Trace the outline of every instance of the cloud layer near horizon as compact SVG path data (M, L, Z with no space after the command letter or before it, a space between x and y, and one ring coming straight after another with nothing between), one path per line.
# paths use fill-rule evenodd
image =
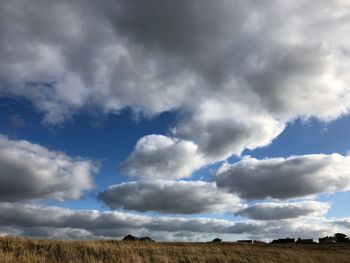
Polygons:
M141 235L146 233L153 236L157 236L159 240L193 240L197 237L201 242L215 235L245 234L253 238L273 238L283 236L315 237L332 234L336 231L349 229L348 219L329 220L324 218L309 218L302 221L290 220L281 220L269 222L256 221L252 220L241 222L235 222L219 219L205 218L155 217L118 212L100 212L93 210L73 210L56 207L14 203L0 203L0 223L2 227L0 230L3 234L10 233L35 237L46 238L92 239L101 238L120 238L129 233L136 235Z

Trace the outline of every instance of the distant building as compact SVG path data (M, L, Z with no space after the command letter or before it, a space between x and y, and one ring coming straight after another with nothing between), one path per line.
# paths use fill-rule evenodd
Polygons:
M295 242L298 244L310 244L308 245L316 244L313 239L305 239L297 238L299 239Z
M284 239L280 239L274 240L270 243L275 244L295 244L295 239L293 238L286 238Z
M336 243L336 239L335 237L331 237L327 236L328 237L319 238L319 244L325 245L328 244L332 244Z

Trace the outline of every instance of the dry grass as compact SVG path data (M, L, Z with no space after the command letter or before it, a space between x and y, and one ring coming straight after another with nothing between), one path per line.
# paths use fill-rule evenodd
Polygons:
M95 262L124 262L128 263L147 262L204 262L208 263L225 262L252 262L256 263L260 262L269 263L298 262L302 263L335 262L339 263L344 262L350 262L350 245L344 245L318 246L316 245L251 245L231 243L223 243L219 244L207 243L154 243L132 242L108 241L43 241L14 238L0 238L0 262L5 263L14 262L18 263L23 262L29 263L38 262Z

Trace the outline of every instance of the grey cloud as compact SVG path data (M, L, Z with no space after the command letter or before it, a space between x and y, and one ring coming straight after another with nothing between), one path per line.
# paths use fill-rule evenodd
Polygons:
M270 144L273 138L277 137L284 130L284 123L276 120L264 112L258 112L253 106L245 105L241 103L231 103L230 97L219 97L214 99L209 99L199 102L200 106L196 107L190 116L185 116L181 119L173 130L173 133L178 137L194 141L205 157L207 162L213 162L227 158L233 155L240 155L245 148L252 149ZM240 118L244 117L244 121Z
M132 233L136 235L153 235L161 240L184 240L191 241L195 240L208 241L208 236L217 235L224 235L233 240L235 235L244 235L253 238L300 237L316 237L333 234L344 230L344 227L336 224L336 220L332 219L325 219L321 217L315 217L302 219L267 221L268 222L248 220L240 222L219 219L205 218L155 217L118 212L103 212L92 210L83 210L79 211L55 207L14 203L0 203L0 223L2 226L0 233L4 235L9 234L30 236L44 238L88 239L105 238L120 238L128 233ZM337 221L342 221L340 217Z
M72 239L82 240L87 239L93 239L99 237L86 230L70 228L65 228L43 227L23 227L25 228L21 228L21 235L24 236L34 238L40 238L57 240Z
M297 220L277 221L273 221L268 224L257 232L249 236L259 239L270 239L290 237L293 238L317 238L326 236L330 236L340 230L339 228L333 227L331 221L322 218L318 219L313 218L309 220Z
M259 160L252 158L246 158L239 162L232 165L224 164L219 170L215 178L217 184L219 188L225 188L243 198L250 199L262 199L270 197L274 198L283 199L310 196L325 193L332 193L342 191L346 191L350 189L350 157L337 154L326 155L324 154L313 154L315 155L294 156L287 158L276 158Z
M217 10L226 5L233 5L225 8L231 15L240 10L246 16L242 21L239 15L235 16L239 30L235 31L235 26L221 36L215 39L217 43L216 50L221 50L214 57L210 56L210 48L198 49L200 57L204 57L203 52L211 58L211 63L223 76L206 79L213 74L207 72L203 74L196 72L202 77L198 84L201 88L199 92L194 92L193 101L187 102L178 122L172 130L175 137L192 141L196 144L208 163L225 159L232 155L240 155L244 150L266 146L284 130L286 123L300 117L306 118L314 116L324 120L331 120L347 112L348 106L349 90L339 81L346 75L343 63L339 60L337 47L330 45L324 45L329 39L320 27L314 28L322 18L311 10L309 0L293 4L289 3L287 9L276 2L261 5L248 1L244 4L239 2L226 2L214 9ZM192 56L186 56L187 65L194 65L198 72L203 66L203 60L196 58L196 51ZM321 9L333 14L333 8L340 8L344 2L337 5L322 3ZM303 32L309 30L318 35L319 41L309 42ZM299 15L303 22L300 28L291 26ZM339 21L331 15L328 21L337 28ZM154 33L151 38L155 41L162 36ZM223 17L219 28L228 21ZM334 73L335 66L344 69ZM313 13L309 21L304 18L309 17L307 12ZM219 49L222 43L226 44L225 49ZM200 7L205 8L207 1ZM215 69L210 71L215 75ZM189 43L196 43L194 39ZM290 38L286 39L288 32ZM196 34L191 35L196 39ZM162 50L167 49L162 45ZM268 18L273 17L273 21Z
M148 217L134 215L123 213L100 212L92 210L84 211L77 211L56 207L14 203L1 203L0 206L1 213L0 222L2 226L15 226L27 228L33 227L69 228L90 230L99 229L128 228L139 228L150 220Z
M173 1L154 0L143 2L134 0L102 1L57 1L53 3L41 0L36 0L29 2L16 0L1 3L0 26L0 59L5 62L0 65L0 94L4 96L19 96L30 100L36 108L45 114L44 121L48 123L60 123L82 110L92 108L108 113L115 113L128 106L139 114L154 115L166 111L179 111L178 123L174 125L171 136L182 140L194 142L208 163L225 159L233 154L240 155L244 149L253 149L267 145L281 133L287 123L299 118L315 117L326 121L330 121L348 112L350 99L347 51L350 45L348 40L350 15L347 1L319 1L316 12L313 0L306 0L283 3L279 1L219 1L214 3L208 0ZM128 170L136 173L168 167L170 160L159 159L165 164L130 162L136 165L135 170L130 165ZM183 159L174 159L174 166L181 167ZM192 169L188 169L182 176L188 176Z
M264 59L264 68L253 73L247 79L248 83L258 95L266 108L271 112L283 118L293 118L297 116L309 117L314 116L324 119L333 119L348 112L348 107L343 99L341 94L349 97L349 91L339 83L340 78L331 74L335 62L333 61L335 54L321 44L317 43L292 47L287 49L281 48L274 51L274 55ZM336 104L337 100L340 104L332 110L325 109L323 105L331 105ZM329 96L323 96L324 92L328 92L330 87L333 87L332 92L328 93ZM311 99L314 103L310 103Z
M179 242L201 242L211 240L218 234L196 233L184 231L171 232L165 231L155 231L143 230L139 232L139 236L150 236L155 240L170 242L178 241Z
M325 214L331 206L327 203L318 202L312 201L302 201L304 202L286 203L265 203L255 204L251 206L236 212L235 215L239 215L247 217L251 219L258 220L280 220L285 219L302 217L309 216L321 216Z
M25 199L50 198L60 199L58 200L76 199L82 196L84 190L89 190L94 186L93 177L97 170L97 165L90 161L77 158L72 158L62 153L51 151L44 147L22 140L12 140L0 134L0 201L17 201Z
M171 0L161 1L154 0L146 2L139 2L122 0L118 2L118 15L113 14L109 15L116 29L126 35L130 36L135 42L145 46L160 49L165 52L188 57L193 58L194 55L198 56L204 50L211 48L217 44L216 40L224 38L228 40L228 35L230 31L236 31L243 23L243 14L248 11L244 9L245 5L238 2L221 1L220 3L214 3L208 0L200 1L196 0L192 1L180 0L175 3ZM234 10L234 9L242 8L240 13ZM231 16L233 12L236 16Z
M113 209L120 209L139 211L154 211L162 213L189 214L193 214L209 212L218 213L227 211L230 212L240 209L243 205L239 204L240 199L235 196L221 191L216 188L215 184L198 181L187 182L187 181L141 181L137 182L129 182L116 185L110 187L99 195L99 199L103 201L108 206Z
M173 131L174 135L183 139L172 138L161 135L150 135L142 137L135 146L133 151L126 161L121 166L121 172L131 176L137 176L146 179L179 179L189 177L196 170L208 164L227 158L233 154L239 155L245 148L254 149L257 145L261 146L265 146L271 143L271 138L276 136L285 129L283 124L270 118L266 115L247 117L244 124L233 120L236 113L233 112L229 119L220 117L225 115L225 111L230 110L230 106L224 107L219 103L216 102L202 103L204 112L200 113L201 115L214 114L212 117L194 120L196 124L192 123L191 119L187 119L180 123Z
M334 218L333 223L335 226L339 226L343 227L348 230L350 229L350 218L344 218L340 219L335 219Z
M255 225L260 225L257 223L236 223L224 220L201 218L151 217L119 212L102 212L91 210L76 211L57 207L52 207L35 205L12 203L0 203L0 224L5 227L6 226L16 227L20 229L35 230L40 228L44 231L51 228L55 228L62 229L66 228L86 230L94 234L113 233L105 231L112 230L118 230L118 233L126 233L123 231L138 231L142 229L146 229L154 231L161 231L176 232L181 231L205 233L242 233L242 231L248 231L250 224Z
M151 221L148 228L153 230L162 231L169 231L173 232L180 231L192 232L203 233L223 233L234 234L253 233L264 227L264 224L256 222L235 222L224 220L215 219L197 218L191 218L187 219L181 218L161 218L157 220Z
M18 229L11 227L0 227L0 237L7 236L16 236L21 234L21 230L20 232Z
M282 4L277 1L258 3L254 1L220 1L216 3L195 0L178 2L153 0L146 3L125 0L113 1L105 0L98 4L92 1L80 1L70 2L62 0L52 3L36 0L30 4L22 1L2 3L2 20L1 35L7 40L2 43L0 56L5 63L0 69L1 89L3 94L23 96L29 99L41 110L46 113L46 121L54 123L62 121L81 108L93 105L108 111L117 111L125 107L150 113L155 113L184 107L186 112L193 98L205 99L223 93L231 99L231 103L239 103L240 94L254 95L260 111L269 111L273 117L287 116L312 115L323 118L334 118L347 111L348 106L346 102L348 91L341 81L347 79L344 69L342 50L348 46L346 38L342 37L349 29L348 24L349 16L345 2L319 4L319 12L314 11L310 0ZM241 88L225 89L235 83ZM310 105L329 105L325 107L310 108ZM326 92L314 93L319 89ZM300 21L297 27L294 21ZM313 41L309 41L311 34Z
M77 211L55 207L49 207L33 205L20 204L0 203L0 222L2 226L10 227L23 234L27 233L28 235L46 238L49 233L59 238L67 235L72 231L71 235L79 233L84 234L87 238L102 237L120 237L126 233L139 233L146 230L150 233L157 233L161 234L168 233L172 236L176 234L189 236L196 233L206 235L211 233L224 234L256 234L262 231L266 227L264 223L256 222L232 222L227 220L202 218L157 217L143 216L119 212L102 212L90 210L84 211Z
M165 76L162 72L168 68L174 68L173 63L167 59L157 55L151 56L144 50L123 37L118 32L114 32L111 21L101 8L108 6L109 0L96 7L93 2L76 1L75 3L62 0L51 3L41 0L37 0L31 4L19 1L14 1L10 3L2 3L1 35L6 39L0 47L0 57L7 63L0 68L0 90L3 95L24 97L28 99L40 110L45 113L45 121L49 123L59 123L70 117L81 109L88 107L97 107L103 111L114 112L126 107L131 107L136 111L152 114L175 108L180 106L185 97L192 78L190 73L179 70L169 76ZM118 6L117 2L109 2ZM109 7L108 11L115 9ZM115 12L114 17L119 15Z

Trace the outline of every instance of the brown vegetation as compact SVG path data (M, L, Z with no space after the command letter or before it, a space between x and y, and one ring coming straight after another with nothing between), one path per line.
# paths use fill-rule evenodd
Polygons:
M262 262L266 263L297 262L303 263L330 262L350 262L350 245L346 244L340 245L257 245L230 243L162 243L142 242L108 241L43 241L14 238L0 238L0 262L6 263L13 262L19 263L23 262L27 263L38 262L97 262L123 262L127 263L148 262L205 262L209 263L213 262Z

